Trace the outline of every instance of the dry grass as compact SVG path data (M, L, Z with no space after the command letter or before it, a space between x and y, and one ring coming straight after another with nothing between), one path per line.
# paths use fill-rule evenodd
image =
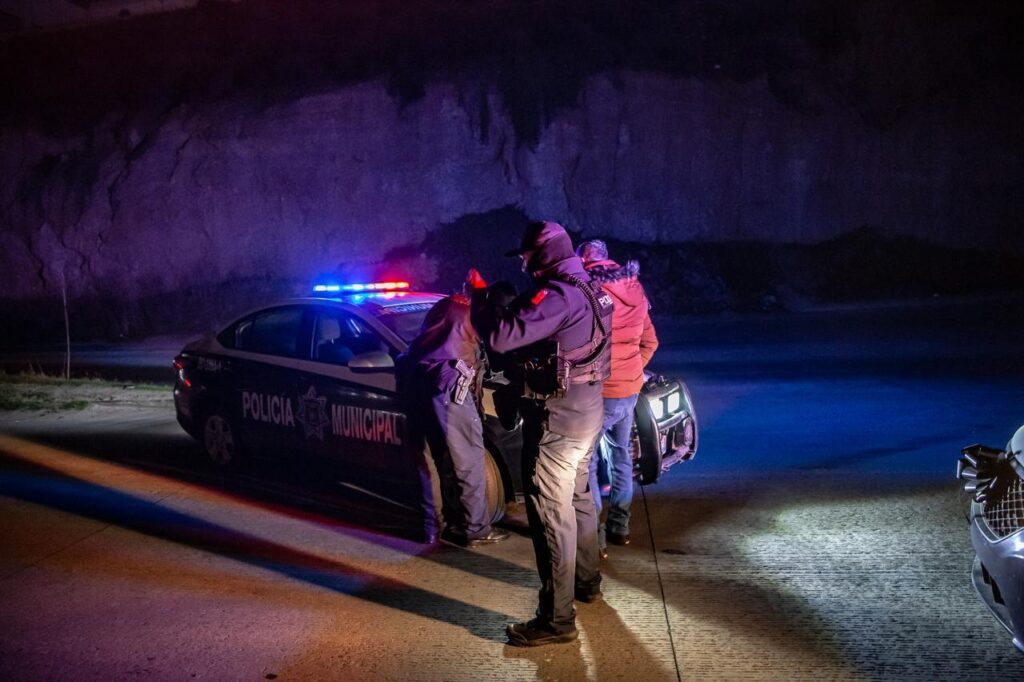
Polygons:
M94 404L109 403L149 404L162 402L170 398L169 386L152 384L129 384L94 378L75 378L67 381L62 377L35 372L12 374L0 373L0 411L42 411L46 412L83 410Z

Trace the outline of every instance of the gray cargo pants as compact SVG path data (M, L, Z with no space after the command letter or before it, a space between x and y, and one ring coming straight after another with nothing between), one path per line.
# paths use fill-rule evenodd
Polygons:
M589 489L589 464L599 425L592 435L581 438L570 437L544 430L542 421L524 411L523 481L527 511L541 585L536 616L557 632L575 630L574 590L577 583L586 589L596 589L601 582L597 537L597 518L592 495Z
M450 392L433 395L430 401L432 421L427 430L428 441L441 479L444 521L458 533L464 532L468 540L485 536L492 530L487 511L483 432L475 397L470 393L462 405L452 402Z

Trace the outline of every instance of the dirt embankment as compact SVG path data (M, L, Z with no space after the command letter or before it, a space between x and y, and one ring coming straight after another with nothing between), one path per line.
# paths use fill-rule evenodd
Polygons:
M1012 2L980 8L937 0L913 3L825 1L605 2L345 2L251 0L201 3L194 9L72 32L20 37L0 45L0 294L0 320L28 339L42 334L66 284L76 339L172 333L283 291L345 263L354 278L385 270L387 252L450 234L447 226L477 221L509 206L533 218L556 219L582 234L615 239L642 260L650 283L669 287L662 306L701 310L740 308L820 266L787 245L826 242L864 224L950 246L1020 250L1023 94L1018 38L1024 12ZM450 242L411 265L407 276L425 286L449 288L458 280L428 272L472 260L461 242ZM865 296L885 295L889 275L859 279L872 265L852 262L843 271ZM495 222L496 229L473 235L496 251L519 238L515 228ZM803 288L830 288L818 275Z

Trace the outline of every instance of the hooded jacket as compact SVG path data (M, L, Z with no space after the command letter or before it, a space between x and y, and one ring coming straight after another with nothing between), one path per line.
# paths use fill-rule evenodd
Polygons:
M629 261L624 267L611 260L602 260L586 264L586 272L614 301L611 342L611 375L604 383L603 397L608 398L624 398L638 393L644 383L643 372L658 346L658 340L649 315L650 306L644 290L637 277L640 265L635 261Z
M477 326L486 342L487 347L499 353L506 353L549 339L557 341L563 349L577 348L589 342L596 332L594 313L589 301L580 289L562 280L568 275L573 275L585 282L591 281L575 253L568 235L558 223L547 222L531 225L526 234L520 252L527 254L529 267L535 279L536 289L523 297L507 310L477 308L478 320ZM547 430L570 437L590 437L599 430L603 415L602 382L573 384L564 397L546 399Z

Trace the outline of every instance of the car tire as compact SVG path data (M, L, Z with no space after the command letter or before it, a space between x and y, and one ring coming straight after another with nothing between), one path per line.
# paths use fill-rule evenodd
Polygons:
M200 433L200 439L208 462L215 468L219 470L234 470L238 468L242 459L239 435L232 422L224 413L214 410L204 416Z
M654 484L661 475L662 455L660 448L660 437L652 414L646 399L641 395L637 403L634 414L634 422L635 426L632 436L631 450L635 453L639 451L639 456L633 455L636 462L634 470L637 480L642 484Z
M683 443L687 446L688 452L684 459L688 461L694 458L698 449L699 439L699 424L691 395L685 382L680 381L681 389L687 408L687 416L684 421L677 428L682 430L682 437Z
M507 499L503 480L500 468L490 450L485 448L484 455L485 489L488 515L492 524L497 522L504 518Z
M689 461L695 456L697 445L697 426L695 417L687 415L682 422L674 428L673 435L673 447L678 448L685 449L683 460Z

